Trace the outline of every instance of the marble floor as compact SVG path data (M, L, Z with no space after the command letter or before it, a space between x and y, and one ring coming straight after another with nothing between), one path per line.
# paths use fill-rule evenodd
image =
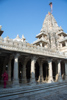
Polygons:
M67 87L64 88L61 88L62 89L56 90L56 91L49 92L49 95L47 96L46 94L45 97L42 97L37 99L36 98L34 99L34 98L30 98L30 97L29 98L18 98L18 99L16 99L16 100L67 100ZM15 99L14 100L15 100Z
M63 83L59 83L47 84L42 84L34 86L35 87L31 86L30 87L28 86L23 87L11 88L7 87L5 90L2 86L0 89L0 100L67 100L67 82L61 82Z

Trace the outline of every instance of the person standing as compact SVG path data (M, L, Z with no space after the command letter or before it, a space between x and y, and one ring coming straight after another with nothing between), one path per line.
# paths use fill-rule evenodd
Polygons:
M8 75L6 71L6 69L2 75L4 83L4 88L6 88L6 86L8 79Z

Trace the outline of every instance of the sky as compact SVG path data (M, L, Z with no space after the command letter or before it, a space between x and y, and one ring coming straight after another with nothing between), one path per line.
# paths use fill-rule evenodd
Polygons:
M17 38L16 37L18 34L20 38L21 38L23 34L25 38L28 43L32 43L37 39L35 38L37 34L39 34L42 27L43 23L44 20L46 15L47 15L50 10L50 8L49 3L52 2L53 4L53 11L52 13L58 24L58 26L61 26L66 34L67 32L67 0L0 0L0 25L2 25L2 29L4 32L2 35L3 39L4 38L8 36L11 39Z

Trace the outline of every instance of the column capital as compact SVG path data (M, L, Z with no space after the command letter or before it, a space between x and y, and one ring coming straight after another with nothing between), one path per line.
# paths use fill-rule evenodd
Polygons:
M29 57L25 57L24 60L24 64L26 64L29 59Z
M67 63L67 61L64 61L64 63Z
M10 55L9 58L9 60L12 60L13 56L14 55Z
M53 58L47 58L48 63L52 62Z
M14 54L14 57L19 57L20 55L21 54L18 53Z
M25 57L25 60L26 62L29 58L30 57Z
M38 59L38 63L40 64L44 62L44 60L40 59Z
M59 59L57 61L58 63L62 61L63 60Z
M33 56L32 55L31 60L35 60L33 61L37 62L35 61L39 58L35 56Z

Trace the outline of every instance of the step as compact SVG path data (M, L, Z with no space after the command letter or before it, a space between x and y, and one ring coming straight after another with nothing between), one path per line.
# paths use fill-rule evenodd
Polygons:
M51 91L63 88L63 87L67 87L67 82L66 81L64 82L58 82L60 83L56 82L58 83L45 84L41 84L34 86L29 86L14 88L4 89L2 90L1 88L0 93L0 100L3 98L8 98L6 97L11 98L15 98L27 96L32 96L30 95L34 96L32 95L37 94L48 92L46 91Z

